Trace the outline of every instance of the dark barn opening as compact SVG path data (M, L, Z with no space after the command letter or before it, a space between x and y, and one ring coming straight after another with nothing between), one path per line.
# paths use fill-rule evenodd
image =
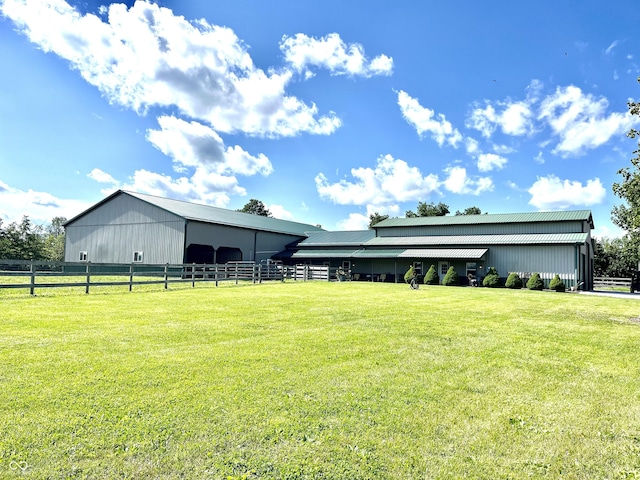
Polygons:
M242 261L242 252L239 248L225 247L219 247L217 250L216 263L221 264L233 261Z
M186 263L209 264L214 264L214 250L213 246L209 245L194 244L190 244L187 248Z

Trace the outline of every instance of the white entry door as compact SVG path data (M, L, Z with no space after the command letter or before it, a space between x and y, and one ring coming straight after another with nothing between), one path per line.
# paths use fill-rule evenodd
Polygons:
M447 272L449 268L449 262L447 261L439 261L438 264L438 273L441 280L443 279Z

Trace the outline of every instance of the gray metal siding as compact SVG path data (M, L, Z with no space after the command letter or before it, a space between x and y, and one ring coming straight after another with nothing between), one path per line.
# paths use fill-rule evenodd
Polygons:
M483 264L485 273L488 267L495 267L500 277L507 277L510 272L553 273L564 275L575 275L576 263L576 247L572 245L548 245L546 246L503 246L490 248L486 258Z
M143 252L143 263L183 263L184 223L183 219L132 197L121 195L91 211L65 227L65 261L78 261L80 251L86 251L88 256L87 260L96 263L132 263L135 250Z
M583 222L576 221L570 222L525 223L468 225L439 225L408 227L398 227L378 229L378 237L387 237L430 236L469 235L525 234L566 233L573 233L589 231L589 227L585 227Z

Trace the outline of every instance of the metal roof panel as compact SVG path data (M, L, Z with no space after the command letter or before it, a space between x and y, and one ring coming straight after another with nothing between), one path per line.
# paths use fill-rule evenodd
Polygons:
M568 244L583 243L587 241L589 233L560 233L556 234L510 234L486 235L431 236L393 237L376 237L366 242L365 246L369 247L378 246L382 247L413 246L435 246L462 245L466 246L479 245L506 245L563 244Z
M374 225L374 228L382 228L424 226L459 225L471 225L505 223L529 223L546 222L569 221L588 221L593 229L593 222L592 215L590 210L577 210L575 211L560 211L492 214L470 215L450 215L433 217L391 218L382 221Z

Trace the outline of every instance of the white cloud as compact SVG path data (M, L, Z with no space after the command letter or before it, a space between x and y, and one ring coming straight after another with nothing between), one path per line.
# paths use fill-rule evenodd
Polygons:
M418 99L413 98L403 91L398 91L398 102L403 116L408 123L414 127L420 136L427 132L431 134L432 137L441 147L445 142L456 148L457 144L463 140L463 136L446 118L443 114L437 114L432 110L421 106Z
M447 190L453 193L460 194L467 194L478 195L483 192L493 190L493 183L490 177L480 177L473 179L468 176L465 168L461 167L450 167L444 170L447 175L447 177L442 183Z
M368 77L374 75L391 75L393 67L393 60L389 57L382 55L374 58L371 62L367 61L362 45L355 43L347 46L337 33L331 33L319 39L313 38L301 33L291 36L284 36L280 45L286 60L296 71L306 72L309 66L314 66L326 68L334 75L364 76Z
M437 192L439 183L437 175L431 174L424 177L417 167L411 167L403 160L395 159L390 155L379 157L375 168L355 168L350 171L354 181L350 182L343 179L336 183L331 184L323 173L318 174L315 180L317 190L321 197L337 204L348 205L386 205L404 201L417 200L422 200Z
M272 204L267 206L267 208L271 213L274 218L285 220L296 221L293 214L287 210L282 205L276 204Z
M236 177L226 176L200 168L197 168L191 177L183 176L178 178L174 178L168 175L153 172L143 169L135 171L129 182L122 185L122 189L188 201L196 203L203 203L226 208L230 202L230 196L245 196L247 193L245 189L239 186Z
M110 184L116 187L119 183L114 177L98 168L94 168L87 176L87 177L92 179L99 183L105 183Z
M357 213L351 213L348 218L338 222L337 227L338 230L350 231L357 230L364 230L368 229L369 222L370 220L368 216L363 214Z
M176 163L176 170L182 172L185 167L200 167L207 171L229 176L237 174L248 176L257 174L268 175L273 172L273 168L268 158L262 154L255 156L250 155L239 146L225 147L224 142L216 132L207 126L195 121L189 122L170 116L162 116L158 118L160 130L147 130L147 140Z
M611 54L618 44L619 43L616 39L616 41L614 41L606 48L605 53L606 54L608 55Z
M219 132L242 132L253 135L276 136L292 136L304 132L329 135L341 125L340 119L331 113L320 117L316 105L308 105L297 98L286 94L285 90L294 72L283 70L266 72L255 67L246 47L231 29L209 24L204 20L189 22L168 9L143 0L138 0L131 8L115 3L100 11L109 13L105 22L95 14L82 15L63 0L6 0L0 6L2 14L11 19L30 39L46 52L53 52L70 62L90 84L94 85L113 103L142 112L153 106L177 108L183 115L206 122Z
M338 222L337 227L338 230L363 230L368 229L370 220L369 216L376 213L383 215L388 215L392 217L399 215L399 205L366 205L367 214L357 213L353 213L349 214L348 218Z
M606 190L598 178L588 180L585 185L578 181L562 180L554 175L550 175L546 177L540 177L527 191L532 195L529 204L541 210L561 210L570 208L592 206L603 202L606 196Z
M28 216L31 221L36 224L43 224L48 223L55 217L63 217L70 219L74 217L90 207L91 203L76 200L60 198L45 192L30 190L26 191L11 187L0 180L0 203L2 206L2 211L0 214L0 219L4 223L20 222L23 216Z
M597 148L610 140L613 136L621 135L633 126L636 121L630 114L616 112L606 115L608 101L603 97L596 99L593 95L583 93L580 88L573 86L563 88L559 87L554 94L547 97L542 101L538 118L547 121L553 132L561 139L552 152L564 157L582 154L585 150Z
M479 146L479 142L473 138L468 136L465 140L465 148L468 155L475 156L480 151Z
M507 159L503 157L493 153L483 153L478 156L477 164L479 171L483 172L487 172L496 169L502 169L507 162Z
M526 101L516 102L509 101L503 102L497 102L498 110L491 104L487 104L484 108L480 107L474 108L466 122L466 127L478 130L486 138L490 138L498 127L504 133L508 135L517 136L527 135L533 132L533 113L531 109L531 99Z

